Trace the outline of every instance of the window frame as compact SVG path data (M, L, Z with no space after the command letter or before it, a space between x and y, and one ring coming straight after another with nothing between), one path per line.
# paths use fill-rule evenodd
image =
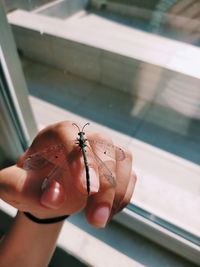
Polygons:
M18 55L14 40L10 26L7 21L6 15L4 9L3 5L0 1L0 48L1 92L1 100L2 104L1 108L2 116L2 125L3 129L8 128L7 131L10 135L9 137L15 145L9 149L11 150L9 154L11 158L10 160L16 160L17 156L25 150L35 135L37 131L36 125L29 101L28 96L28 92L20 61Z
M119 223L140 234L160 245L172 251L198 265L200 261L200 246L185 238L191 236L190 234L183 230L169 223L158 217L156 222L150 219L151 214L137 206L130 203L127 208L125 208L120 214L116 215L115 220ZM196 236L195 238L195 242L200 241ZM177 230L183 235L185 235L185 237L178 234Z

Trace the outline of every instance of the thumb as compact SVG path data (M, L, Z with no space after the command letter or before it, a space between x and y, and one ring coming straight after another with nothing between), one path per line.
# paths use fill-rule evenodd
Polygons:
M13 166L0 170L0 199L1 199L19 209L24 205L26 205L30 208L37 203L51 209L58 209L64 203L65 197L63 186L55 180L53 179L44 186L42 187L43 191L39 199L31 198L31 196L39 197L39 194L35 194L34 190L37 188L37 191L41 190L41 183L39 182L36 188L33 183L29 188L26 188L26 192L24 192L27 179L27 171L13 164Z
M49 181L45 179L42 185L43 192L42 195L40 199L40 203L47 208L56 209L60 208L63 203L64 203L65 199L65 192L63 187L60 183L53 179L50 181Z
M20 192L22 191L24 183L26 179L27 173L26 175L26 171L20 168L15 165L14 165L7 168L0 170L0 198L7 202L12 202L10 201L18 202L20 198Z

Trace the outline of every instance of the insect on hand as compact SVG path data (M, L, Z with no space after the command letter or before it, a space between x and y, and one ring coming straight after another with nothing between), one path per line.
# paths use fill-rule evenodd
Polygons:
M83 131L85 127L86 126L90 124L88 123L86 123L83 127L81 131L77 124L73 123L73 125L77 127L79 131L78 133L79 137L75 140L77 141L76 144L78 144L81 150L83 157L86 173L87 190L88 196L90 193L90 182L89 167L86 155L86 152L85 147L87 146L86 141L87 143L87 139L85 139L85 132Z
M66 148L68 144L67 143L63 144L58 144L52 145L42 150L31 155L24 161L23 168L28 171L30 170L35 171L39 170L43 168L50 163L53 165L51 170L45 178L44 176L45 182L42 184L49 183L53 178L61 176L62 172L66 171L69 163L66 156ZM109 144L101 140L86 139L84 129L90 123L86 123L81 131L77 124L73 123L72 125L78 128L78 136L75 142L80 148L82 153L86 174L86 183L88 196L90 193L90 181L89 166L86 154L85 146L92 150L88 145L87 147L87 141L98 151L117 161L117 159L121 161L125 159L125 153L120 147ZM106 163L102 161L100 157L93 151L90 152L94 157L94 159L98 166L99 170L99 175L104 176L109 183L114 187L116 186L116 179L109 168Z

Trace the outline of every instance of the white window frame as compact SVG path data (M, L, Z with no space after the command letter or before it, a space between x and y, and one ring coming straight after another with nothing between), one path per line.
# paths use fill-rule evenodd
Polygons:
M36 125L30 105L28 97L28 92L21 65L17 52L13 36L9 25L6 18L2 3L0 1L0 63L2 79L4 80L4 84L1 88L1 114L2 118L1 123L2 130L7 132L9 135L9 140L12 140L12 146L10 146L10 150L9 154L12 160L16 160L17 156L19 156L27 147L33 138L37 131Z

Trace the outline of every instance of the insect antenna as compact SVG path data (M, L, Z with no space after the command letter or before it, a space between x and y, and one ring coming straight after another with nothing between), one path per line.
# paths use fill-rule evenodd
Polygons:
M90 123L87 123L83 126L82 131L83 133L84 128L88 125L90 125Z
M81 131L79 127L76 123L72 123L73 126L77 127L79 132Z

